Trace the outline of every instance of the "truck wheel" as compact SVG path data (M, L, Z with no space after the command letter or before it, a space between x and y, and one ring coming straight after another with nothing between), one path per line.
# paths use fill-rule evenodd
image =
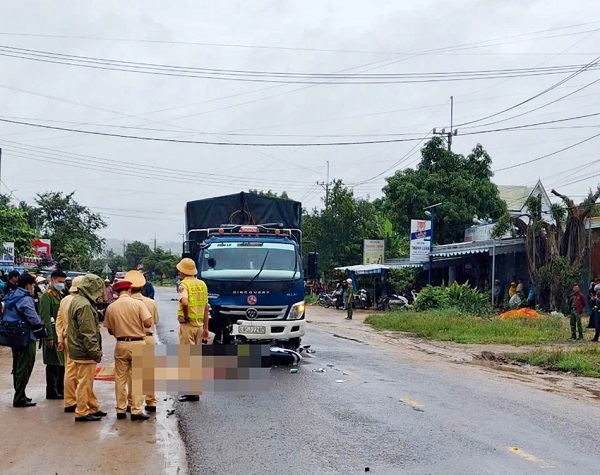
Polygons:
M288 349L296 350L300 347L301 339L299 338L292 338L287 342L286 347L290 348Z

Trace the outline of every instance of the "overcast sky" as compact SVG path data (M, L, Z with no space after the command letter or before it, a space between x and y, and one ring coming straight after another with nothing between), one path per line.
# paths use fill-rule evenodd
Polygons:
M525 129L470 135L464 133L573 118L599 112L600 68L592 67L534 99L526 101L569 77L573 71L600 56L600 11L595 0L466 0L413 2L364 0L180 1L47 1L3 0L0 21L0 119L106 133L196 141L263 143L310 143L405 139L412 141L346 146L288 148L184 144L92 135L0 122L2 192L12 191L17 199L32 202L36 192L75 191L77 201L104 215L109 224L102 236L121 239L181 241L185 201L258 188L285 191L309 208L320 205L325 191L315 183L327 181L327 160L331 178L343 179L360 196L380 197L385 176L418 162L419 138L450 124L450 96L454 96L454 151L466 154L479 142L490 152L495 170L549 155L600 133L600 116L547 124L540 130ZM37 54L35 62L7 47L105 59L185 67L287 73L343 73L394 74L459 72L573 66L560 74L453 81L448 80L405 83L331 84L331 79L312 80L318 84L254 82L170 76L56 64ZM547 188L580 197L600 181L599 137L529 164L497 172L493 180L499 185L533 185L540 177Z

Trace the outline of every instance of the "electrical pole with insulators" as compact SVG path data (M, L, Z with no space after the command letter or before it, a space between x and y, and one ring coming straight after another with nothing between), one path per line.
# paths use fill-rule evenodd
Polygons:
M325 202L326 208L329 201L329 188L332 183L331 183L329 178L330 176L330 172L329 161L327 161L327 181L325 182L317 182L317 185L323 187L326 193L326 194Z
M435 127L433 130L433 135L440 135L446 138L447 143L448 147L448 151L451 151L452 147L452 140L453 136L457 136L458 130L453 128L453 96L450 97L451 107L450 128L448 132L446 132L446 128L443 128L439 133Z

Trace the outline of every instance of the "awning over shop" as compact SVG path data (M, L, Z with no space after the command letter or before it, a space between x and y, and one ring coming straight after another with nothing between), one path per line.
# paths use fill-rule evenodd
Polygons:
M357 276L362 275L366 275L381 274L390 269L390 267L386 265L376 264L369 264L367 265L356 265L352 266L340 267L335 268L335 270L344 272L345 271L351 272Z
M386 260L385 265L390 267L391 269L414 268L423 268L429 264L426 262L410 261L410 259L391 259L387 261Z
M514 239L492 240L451 244L445 245L434 246L431 256L434 261L449 259L482 253L488 253L491 255L495 252L496 255L513 253L525 251L525 238L516 238Z

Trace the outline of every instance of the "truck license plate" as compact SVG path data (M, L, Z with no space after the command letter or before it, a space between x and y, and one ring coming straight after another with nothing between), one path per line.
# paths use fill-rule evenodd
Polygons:
M239 326L238 330L240 333L251 334L266 334L266 327L262 326Z

